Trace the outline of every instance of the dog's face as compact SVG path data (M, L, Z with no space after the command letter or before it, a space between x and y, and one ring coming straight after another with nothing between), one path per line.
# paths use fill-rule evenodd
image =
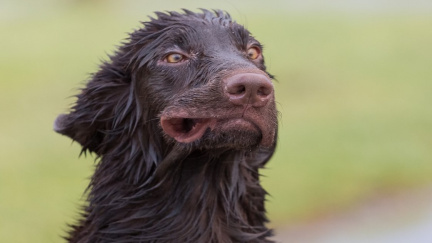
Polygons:
M122 103L125 109L131 106L130 102L136 102L139 115L127 118L127 112L115 111L120 105L113 105L111 112L104 108L107 113L105 120L115 117L117 112L122 114L122 119L133 119L137 121L135 126L147 126L157 121L151 132L158 133L162 141L169 144L184 144L192 148L207 149L217 149L222 148L243 149L260 147L267 148L274 148L276 142L277 118L271 75L266 72L261 44L244 28L232 21L226 14L219 12L215 14L206 11L202 14L189 13L183 14L172 13L168 14L159 13L158 18L146 23L146 27L131 34L130 42L124 45L112 60L112 64L107 63L105 69L120 65L119 70L106 73L116 73L119 77L117 81L123 85L114 88L128 90L126 95L117 95L127 100ZM83 144L89 144L76 135L81 132L70 127L71 119L63 115L56 122L56 130L73 138ZM120 122L104 122L94 118L91 124L103 124L92 131L99 132L99 139L107 134L107 131L116 131ZM75 107L75 114L79 109L81 95Z
M194 144L207 148L228 147L243 148L260 145L266 147L273 147L276 130L276 122L273 86L270 75L266 73L261 44L250 35L248 31L241 26L227 19L216 18L212 21L204 21L199 17L187 18L161 30L157 39L156 54L153 60L144 67L148 75L143 75L143 82L148 94L153 94L161 106L159 115L160 119L160 124L168 140L174 139L178 142ZM165 94L162 99L159 94Z

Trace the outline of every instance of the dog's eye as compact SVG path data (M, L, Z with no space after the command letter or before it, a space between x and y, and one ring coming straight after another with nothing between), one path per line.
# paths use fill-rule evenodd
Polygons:
M164 61L168 63L178 63L185 60L185 56L181 55L183 54L176 53L172 53L165 57Z
M255 47L251 47L247 50L247 54L250 59L253 60L257 59L261 54L261 51L259 47L253 46Z

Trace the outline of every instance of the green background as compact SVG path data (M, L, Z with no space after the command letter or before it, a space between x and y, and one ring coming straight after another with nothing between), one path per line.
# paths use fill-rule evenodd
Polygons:
M0 1L0 242L59 242L67 227L77 217L85 189L94 166L94 156L77 158L80 150L78 145L52 131L52 124L57 115L66 111L74 101L73 96L99 64L132 30L140 27L139 21L146 21L154 10L178 10L183 7L195 10L200 7L226 9L241 24L245 25L265 46L264 53L269 71L276 76L275 86L280 114L280 131L277 153L263 172L263 184L270 194L267 204L272 226L277 226L311 220L330 213L340 211L368 198L386 195L432 184L432 8L411 7L390 8L386 5L371 6L327 4L316 1L243 1L159 1L155 4L148 1Z

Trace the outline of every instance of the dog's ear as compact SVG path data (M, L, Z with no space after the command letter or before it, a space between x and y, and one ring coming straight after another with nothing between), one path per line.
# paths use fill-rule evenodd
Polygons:
M110 135L117 132L125 126L125 120L129 119L131 109L135 109L134 96L130 94L131 86L130 79L122 69L122 66L117 64L115 60L110 63L104 63L98 72L94 74L86 86L77 96L77 100L69 114L62 114L58 116L54 123L54 130L59 133L67 136L78 142L82 145L84 151L88 150L100 154L102 147L107 145L110 140Z
M108 148L117 142L112 138L122 132L129 134L135 129L142 119L147 119L147 115L148 110L142 108L136 96L134 87L139 85L136 80L142 80L144 75L139 70L150 61L156 51L156 47L148 44L156 37L152 34L159 29L151 25L150 30L144 29L137 30L130 35L130 43L125 43L109 60L101 65L99 71L95 73L80 94L77 95L77 100L69 114L62 114L58 116L54 124L54 130L59 133L68 136L82 145L84 151L88 150L99 154L103 153L104 148ZM135 76L131 76L133 72Z
M103 133L99 132L96 126L91 122L87 122L74 112L69 113L71 114L62 114L57 117L54 123L54 130L59 133L63 135L67 136L78 142L82 145L84 151L88 150L92 152L96 152L98 147L102 143L103 137Z

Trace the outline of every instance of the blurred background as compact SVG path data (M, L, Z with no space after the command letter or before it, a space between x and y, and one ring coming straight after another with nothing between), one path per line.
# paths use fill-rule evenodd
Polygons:
M207 8L227 10L237 22L246 26L265 47L264 53L269 71L276 76L276 92L280 114L280 131L277 153L263 172L263 184L270 194L267 204L272 227L276 228L279 242L432 242L432 135L432 2L427 0L343 0L327 1L297 0L200 1L94 0L0 0L0 242L61 242L68 223L74 222L83 200L82 196L93 170L95 158L91 156L78 158L80 147L69 139L53 132L52 124L58 114L66 111L74 101L73 96L97 67L133 29L141 27L139 21L147 21L154 11Z

